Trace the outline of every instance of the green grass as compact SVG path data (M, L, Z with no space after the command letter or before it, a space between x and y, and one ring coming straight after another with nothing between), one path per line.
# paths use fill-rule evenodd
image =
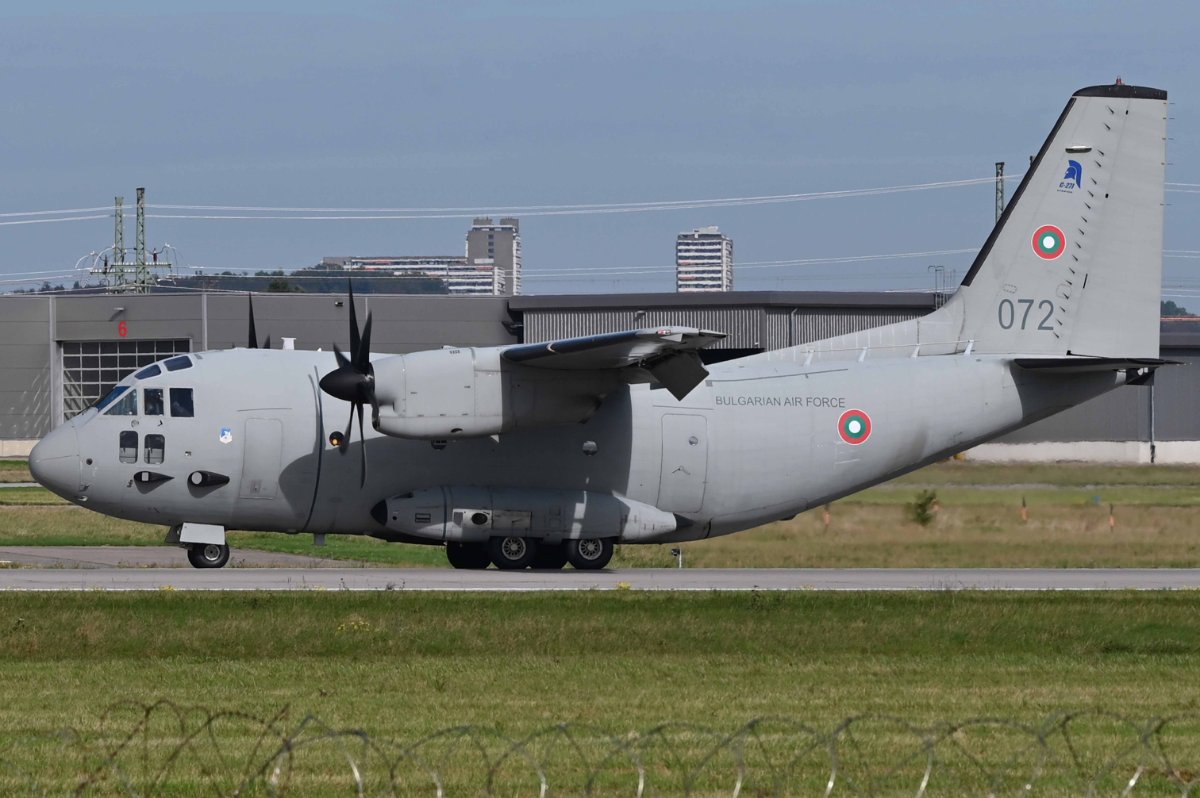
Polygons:
M32 476L28 469L28 464L26 460L6 460L0 459L0 483L11 482L25 482L32 481Z
M366 562L397 567L447 567L445 552L441 547L392 544L366 537L327 535L325 547L314 547L311 535L300 534L294 536L271 533L229 532L229 542L232 547L342 560Z
M440 729L472 723L512 739L562 721L622 737L671 721L729 733L755 717L788 717L828 734L841 719L863 713L898 717L918 727L988 715L1037 725L1056 712L1111 709L1142 723L1154 715L1196 714L1200 703L1195 664L1200 654L1200 593L1030 594L643 594L619 591L570 595L351 593L247 594L5 594L0 604L0 758L67 783L80 771L60 768L70 758L42 735L69 726L94 743L114 744L139 716L140 709L101 719L114 702L159 700L268 718L287 708L285 726L292 729L310 712L334 728L360 728L391 751ZM864 722L846 769L868 760L878 769L902 760L913 744L891 724ZM1075 746L1095 768L1130 736L1106 720L1090 717L1076 726ZM945 743L931 795L959 795L983 790L981 778ZM161 714L135 742L127 763L134 770L165 758L180 734ZM326 771L346 765L323 748L305 759L296 795L335 794ZM247 757L259 727L231 722L202 745ZM189 755L173 770L167 794L202 794L204 756ZM480 768L469 747L440 761L452 783L469 783ZM671 743L684 760L698 763L709 735L677 726ZM1199 764L1200 730L1194 723L1170 739L1185 767ZM652 778L672 785L682 766L660 751L648 753ZM781 735L778 723L764 745L778 755L795 752L800 735ZM1081 794L1070 779L1057 775L1043 794ZM993 756L1018 751L1018 739L990 739ZM565 757L560 764L578 784L581 762ZM12 792L12 779L0 773L0 792ZM819 791L826 773L804 780ZM957 742L990 738L963 732ZM1119 757L1118 777L1132 772ZM1059 740L1053 756L1066 760Z

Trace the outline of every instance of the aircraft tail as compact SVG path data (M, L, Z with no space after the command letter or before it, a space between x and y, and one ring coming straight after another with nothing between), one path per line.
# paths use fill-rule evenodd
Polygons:
M1165 90L1119 84L1081 89L1070 100L953 298L941 309L926 320L959 329L959 340L972 342L973 352L996 354L1158 358L1167 98Z

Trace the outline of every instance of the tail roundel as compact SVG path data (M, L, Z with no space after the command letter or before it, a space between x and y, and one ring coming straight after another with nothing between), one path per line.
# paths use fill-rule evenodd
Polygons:
M1118 84L1081 89L1072 96L954 297L934 315L961 328L961 340L972 340L974 352L995 354L1153 358L1158 357L1167 100L1164 90Z

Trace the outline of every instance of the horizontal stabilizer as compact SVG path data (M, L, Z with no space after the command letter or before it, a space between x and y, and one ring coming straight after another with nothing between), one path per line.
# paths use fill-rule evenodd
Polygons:
M634 366L650 365L675 353L693 352L724 339L726 334L687 327L670 327L633 330L508 347L500 353L504 360L529 366L552 369L583 370L617 369Z
M1146 369L1154 369L1167 365L1179 365L1181 362L1154 358L1126 358L1080 357L1021 358L1016 358L1014 362L1021 368L1049 373L1076 373Z

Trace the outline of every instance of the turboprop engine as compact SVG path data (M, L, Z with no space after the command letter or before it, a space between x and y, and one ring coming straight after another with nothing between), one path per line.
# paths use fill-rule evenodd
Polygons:
M625 381L614 372L563 371L528 367L502 360L500 349L463 347L424 351L378 359L373 363L375 396L378 402L377 430L390 436L421 439L443 439L492 435L524 426L540 426L584 422L593 415L603 396Z

